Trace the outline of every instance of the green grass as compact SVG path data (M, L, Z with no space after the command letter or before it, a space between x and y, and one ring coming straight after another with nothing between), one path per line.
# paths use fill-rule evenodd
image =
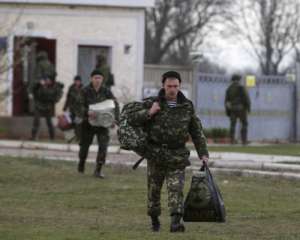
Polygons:
M261 154L278 155L299 156L300 156L300 144L275 144L277 145L272 145L252 146L209 146L209 151L216 152L233 152L246 153Z
M265 240L300 239L300 182L295 182L283 180L275 180L263 178L248 178L219 176L216 178L222 191L224 197L228 215L228 220L226 224L212 223L193 223L186 224L187 232L183 234L169 234L169 220L166 202L166 193L164 188L162 203L163 201L162 232L155 235L149 231L149 220L146 214L146 187L145 170L141 169L134 171L122 166L106 167L105 172L108 178L104 180L98 180L91 177L93 165L88 165L86 175L80 175L75 172L75 163L48 161L33 159L4 158L0 157L0 240L49 240L69 240L112 239L116 240L149 239L163 239L240 240ZM186 187L187 191L190 181L190 174L188 174Z

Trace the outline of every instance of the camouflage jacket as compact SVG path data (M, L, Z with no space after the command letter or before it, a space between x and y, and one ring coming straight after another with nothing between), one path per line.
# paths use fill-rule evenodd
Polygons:
M251 104L249 96L245 87L241 85L237 82L233 82L227 89L226 91L225 102L225 107L227 112L230 111L234 111L245 110L249 112L250 112L251 108Z
M79 88L74 84L72 84L69 88L67 95L66 101L63 110L65 111L69 109L69 110L71 113L75 113L78 106L79 103L80 105L80 93L82 89L82 85L81 84Z
M79 107L76 108L76 110L75 114L79 117L85 121L88 121L88 115L89 105L97 103L110 99L114 100L115 104L115 117L118 122L120 113L119 109L119 105L117 101L112 92L108 89L102 86L98 92L93 88L92 84L90 84L81 90L79 101Z
M41 59L43 60L38 61L36 66L33 79L30 79L27 86L28 88L29 93L35 94L34 93L34 89L39 82L39 81L43 79L45 80L46 78L55 79L56 74L55 69L53 65L50 61L46 59Z
M35 106L35 109L42 112L53 111L54 106L61 98L63 94L63 89L64 85L62 83L56 82L49 86L44 86L39 83L36 84L33 89L33 93Z
M41 59L37 64L35 74L36 81L47 78L54 79L56 74L55 71L54 65L47 59Z
M111 72L109 66L106 65L102 67L97 68L103 73L104 77L104 87L108 88L110 89L114 84L114 76Z
M192 139L199 157L208 156L208 152L207 148L206 139L203 133L202 123L196 114L192 102L189 100L180 92L178 94L176 107L169 107L164 96L164 92L163 88L160 92L158 97L151 97L144 100L145 109L136 112L135 121L145 123L148 134L148 140L150 147L150 151L146 158L152 160L158 159L162 162L165 162L169 167L182 168L190 164L188 160L189 156L189 150L184 146L190 135ZM149 118L148 112L155 100L159 102L161 110L151 118Z

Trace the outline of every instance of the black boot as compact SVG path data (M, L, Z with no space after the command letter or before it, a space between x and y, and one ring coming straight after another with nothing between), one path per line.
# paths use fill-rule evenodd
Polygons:
M160 224L159 217L157 216L151 216L151 220L152 226L151 228L153 232L159 232L160 230Z
M36 141L37 139L37 132L34 130L32 130L31 138L28 140L32 141Z
M80 160L78 164L78 172L80 173L84 173L85 168L85 164L84 161Z
M242 143L243 145L247 145L248 144L247 135L247 129L242 129L241 132Z
M184 226L181 222L181 220L182 216L178 214L176 214L171 216L171 221L170 232L183 232L185 231L185 227Z
M104 175L102 173L102 166L104 165L100 164L97 164L94 172L94 177L103 179L104 177Z

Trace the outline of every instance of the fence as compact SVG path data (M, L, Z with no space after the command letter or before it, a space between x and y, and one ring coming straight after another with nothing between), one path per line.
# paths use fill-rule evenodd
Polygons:
M295 137L295 102L296 98L295 91L295 83L289 81L286 77L268 76L256 76L256 86L247 89L251 100L251 113L249 116L249 125L248 132L250 140L293 140ZM225 115L224 104L225 92L230 83L229 77L220 75L202 74L201 73L197 75L197 90L196 105L198 113L203 123L206 128L219 127L229 127L229 118Z

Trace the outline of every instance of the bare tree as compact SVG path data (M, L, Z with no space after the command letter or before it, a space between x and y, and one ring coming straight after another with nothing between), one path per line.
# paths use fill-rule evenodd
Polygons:
M4 101L10 94L11 90L7 84L9 71L13 69L23 61L22 57L14 58L12 62L9 56L13 53L9 52L13 50L15 55L22 56L22 51L24 46L26 45L30 46L26 37L19 38L19 41L15 42L13 48L9 48L9 39L14 36L16 27L20 20L23 14L23 10L24 9L20 8L19 12L15 14L2 14L0 17L0 90L0 102Z
M226 74L227 72L225 67L219 65L218 63L214 62L207 58L203 56L198 60L197 67L199 72L205 73L222 74Z
M300 17L299 8L300 4L298 0L243 0L241 1L235 0L236 8L229 19L231 33L243 42L247 42L250 50L249 52L257 59L262 73L267 75L274 74L279 74L285 71L284 68L284 64L295 47L295 43L297 40L297 33L300 27Z
M146 49L145 62L157 64L157 63L168 62L184 64L189 60L189 53L201 44L213 27L213 23L217 22L219 17L228 11L226 7L232 2L228 0L189 0L185 1L179 0L157 0L154 8L147 10L146 19Z
M293 59L297 62L300 62L300 20L298 19L299 20L298 24L298 28L296 30L296 36L293 40L292 38L294 47L295 53L294 51L295 59ZM300 9L300 2L297 7L297 10L299 13Z

